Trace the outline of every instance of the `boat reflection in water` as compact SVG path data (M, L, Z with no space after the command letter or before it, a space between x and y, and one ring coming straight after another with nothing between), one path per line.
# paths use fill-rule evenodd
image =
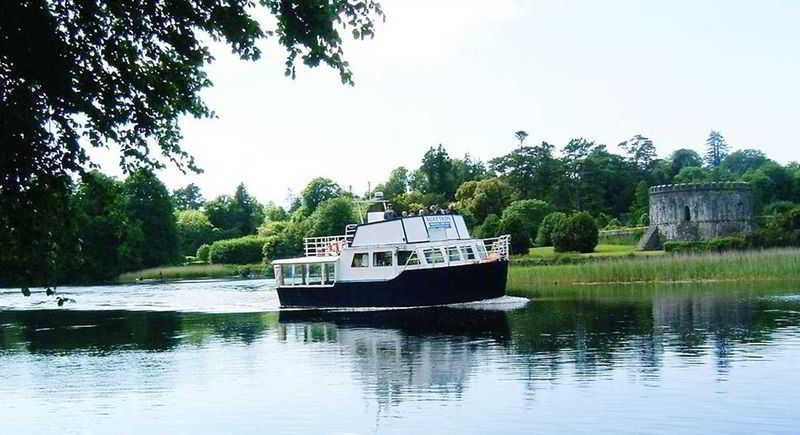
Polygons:
M279 334L282 341L292 343L334 343L350 354L356 378L382 406L401 402L404 396L431 393L435 393L433 399L442 400L460 396L469 384L469 378L481 367L485 367L488 359L500 349L510 348L512 336L506 311L525 305L526 298L506 298L515 301L511 304L471 305L456 307L437 307L410 309L365 311L332 311L324 310L280 311L279 316Z

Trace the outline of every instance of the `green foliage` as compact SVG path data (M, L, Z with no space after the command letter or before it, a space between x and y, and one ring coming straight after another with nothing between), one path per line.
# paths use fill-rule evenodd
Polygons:
M559 222L552 232L552 238L554 246L556 252L562 252L575 251L585 253L592 252L598 243L598 229L592 217L588 213L582 212L571 216Z
M396 168L390 173L389 178L382 186L376 187L375 191L383 191L385 199L392 201L399 196L404 194L408 191L409 183L409 171L403 166Z
M196 258L200 261L208 263L209 261L210 249L210 245L208 244L202 244L197 250L196 254Z
M505 214L501 220L499 233L504 234L509 234L511 237L511 254L526 254L531 246L531 233L529 224L525 222L521 213L513 213Z
M427 193L431 192L440 193L444 195L446 199L452 199L458 186L453 167L453 161L449 156L443 145L439 144L438 147L431 147L424 155L419 170L425 179L423 192Z
M521 147L523 146L524 142L529 135L526 131L522 130L519 130L514 133L515 138L519 141L519 146Z
M342 195L343 191L338 184L327 178L322 177L318 177L311 180L302 193L302 201L305 215L309 216L316 211L317 207L324 202Z
M764 213L768 215L774 215L788 212L798 206L794 203L789 201L775 201L764 207Z
M630 209L634 222L638 222L641 220L641 216L647 214L649 210L649 186L647 182L643 180L636 185L633 202Z
M706 241L669 241L664 243L664 251L676 254L714 252L721 252L738 250L742 250L748 248L748 243L743 237L729 236L716 238Z
M177 227L171 198L165 186L151 171L141 169L132 173L123 184L123 209L127 216L127 225L130 238L122 244L127 244L127 254L132 264L126 265L125 270L131 270L175 263L179 260Z
M759 168L766 163L770 161L762 151L751 149L745 149L736 151L728 155L722 162L720 166L722 169L737 175L741 175L750 170L754 170Z
M314 237L319 236L327 236L344 234L345 226L349 224L353 224L357 222L354 212L352 201L348 198L335 198L323 202L311 216L310 219L312 227L310 236Z
M767 162L757 169L747 171L742 177L743 180L750 183L753 189L756 205L756 210L761 210L768 204L777 201L794 201L797 197L795 190L795 182L794 175L791 170L773 162Z
M172 194L173 205L176 210L199 210L203 205L205 201L198 186L193 183L189 183L186 187L174 190Z
M561 221L566 219L567 215L561 212L553 212L544 217L539 227L535 241L537 246L550 246L553 244L552 239L552 233L554 229Z
M262 261L263 254L262 253L266 239L255 235L251 235L234 239L220 240L213 243L210 248L209 255L209 262L213 264L241 264L258 263Z
M708 249L713 252L721 252L735 250L741 250L746 248L747 246L744 238L740 237L732 236L728 236L724 237L720 237L712 239L707 242Z
M620 221L616 218L612 218L606 225L604 228L606 230L612 230L621 228L623 226Z
M706 182L712 180L712 175L710 171L705 168L690 166L681 169L673 179L674 183L689 183Z
M200 97L203 89L212 85L204 68L213 60L209 46L212 40L227 45L240 59L255 60L261 56L260 42L268 38L286 50L286 74L294 78L296 61L312 68L322 63L337 71L343 83L352 84L352 73L342 53L344 41L340 32L345 25L355 38L372 37L375 28L373 20L384 15L377 1L334 0L323 2L284 1L124 2L64 1L4 2L0 23L0 40L3 48L0 57L0 111L2 152L0 156L0 245L6 253L0 260L1 275L15 276L19 280L43 279L58 272L52 260L76 246L74 222L58 220L69 216L70 177L92 168L87 147L119 147L121 167L129 174L139 167L150 169L163 167L162 158L181 168L199 171L191 157L182 148L179 120L187 116L206 119L215 116ZM123 247L126 257L147 263L160 254L135 252L133 244ZM262 29L260 22L272 22L270 32ZM154 220L142 219L143 224L152 225ZM163 254L172 256L174 248Z
M279 206L272 201L270 201L263 206L263 209L266 222L267 221L275 222L288 220L289 217L287 212L283 207Z
M704 160L709 168L718 168L728 154L728 145L725 141L724 137L717 131L712 130L709 135L708 139L706 141L706 152Z
M631 139L623 142L619 144L620 148L626 151L629 160L633 166L638 168L642 171L646 171L650 170L656 157L656 149L651 139L638 134Z
M103 281L112 279L126 268L121 255L120 246L125 241L127 217L122 208L122 183L95 170L84 175L73 200L78 226L78 236L81 241L80 267L74 277L79 281Z
M212 225L205 214L198 210L184 210L176 213L176 222L179 244L179 253L184 256L195 254L200 245L207 244L219 239L221 232Z
M503 228L507 226L505 221L514 222L514 225L518 225L517 222L522 226L522 230L527 234L527 239L531 239L537 234L539 226L544 217L553 211L551 206L546 202L532 199L515 201L503 210L501 219ZM530 245L530 240L526 242L527 248L522 252L526 252ZM518 237L511 240L519 240Z
M261 223L263 223L265 217L263 207L248 192L244 184L240 183L237 187L233 196L221 195L205 204L205 212L211 224L215 227L235 237L245 235L254 234Z
M487 174L487 170L484 164L479 160L473 160L469 154L465 154L463 159L456 158L452 159L452 166L454 174L456 188L467 181L474 181L486 178Z
M635 246L641 238L647 228L620 228L622 229L610 230L605 230L599 231L599 244L610 245L614 245Z
M793 209L782 213L777 215L772 226L778 230L789 231L793 231L800 230L800 206Z
M510 186L498 178L492 178L484 180L465 182L456 194L456 198L459 203L460 208L464 208L479 221L483 221L489 214L501 214L503 210L511 201L513 191Z
M258 235L262 237L267 237L284 232L292 223L288 221L267 221L259 227Z
M402 211L413 212L417 213L420 208L428 209L431 205L436 205L443 206L447 201L443 194L433 193L426 193L424 194L418 191L411 191L397 196L396 196L393 204L394 210L400 214Z
M696 151L688 149L678 149L671 154L670 161L671 177L673 177L679 173L683 168L692 167L703 167L703 160L699 154Z
M645 213L640 216L638 224L641 226L649 226L650 224L650 218L648 213Z
M559 161L553 156L555 146L543 141L539 146L522 146L503 156L492 159L489 163L491 170L504 178L514 190L514 197L518 199L526 199L535 198L544 199L549 198L552 191L551 186L558 181L561 174Z
M293 224L284 231L270 236L266 237L262 251L264 262L267 263L277 259L284 258L295 257L303 254L303 238L308 230L303 224Z
M487 238L496 237L502 234L501 231L501 219L495 214L489 214L486 218L481 225L477 227L475 231L478 238Z
M598 226L598 228L606 228L609 223L613 218L605 213L601 212L595 217L595 221Z

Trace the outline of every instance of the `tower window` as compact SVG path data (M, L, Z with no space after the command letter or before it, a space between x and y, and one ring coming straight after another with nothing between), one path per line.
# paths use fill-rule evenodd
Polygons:
M691 220L691 215L689 206L685 206L684 209L683 221L686 222L690 222Z

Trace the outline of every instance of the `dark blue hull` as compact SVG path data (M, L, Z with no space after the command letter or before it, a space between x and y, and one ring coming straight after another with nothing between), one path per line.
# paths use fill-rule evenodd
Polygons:
M395 278L387 281L351 282L338 282L332 287L307 287L301 286L281 287L277 289L281 306L288 307L398 307L439 305L475 301L503 296L506 288L508 267L508 261L496 261L469 265L405 271Z

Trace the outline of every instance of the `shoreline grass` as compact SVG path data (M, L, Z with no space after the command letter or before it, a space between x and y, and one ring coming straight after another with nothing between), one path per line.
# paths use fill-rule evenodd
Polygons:
M514 256L515 260L523 260L533 258L549 258L561 256L577 256L590 258L597 257L636 256L646 256L663 255L665 251L640 251L636 245L614 244L598 244L593 252L589 253L580 253L574 252L556 253L552 246L539 247L531 248L528 253L520 256Z
M130 283L145 280L178 280L201 279L228 278L240 276L243 269L248 268L253 274L253 276L262 276L264 265L259 263L257 264L241 265L227 264L205 264L181 266L167 266L144 269L137 271L127 272L119 275L116 281L120 283Z
M513 262L509 272L509 289L522 290L543 286L558 286L629 283L667 283L720 281L800 280L800 248L783 248L757 251L742 251L719 253L625 257L569 265L515 266Z

